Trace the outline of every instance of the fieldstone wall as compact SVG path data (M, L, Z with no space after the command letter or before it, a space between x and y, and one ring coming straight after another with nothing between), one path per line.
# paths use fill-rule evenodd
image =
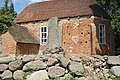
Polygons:
M61 48L57 48L55 49L46 49L45 51L41 51L41 54L33 55L12 55L14 54L7 56L1 55L0 58L0 80L55 80L53 79L58 80L112 80L117 77L120 76L120 56L110 56L104 55L106 56L95 55L87 56L71 55L69 53L63 52L65 51Z

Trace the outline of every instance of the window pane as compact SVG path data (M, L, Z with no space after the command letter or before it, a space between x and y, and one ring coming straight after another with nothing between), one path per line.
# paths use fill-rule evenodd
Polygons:
M42 39L42 44L44 41L44 39Z
M47 27L44 27L44 32L47 32Z
M44 42L47 42L46 38L45 40L44 38Z
M103 28L104 30L102 31L105 31L105 25Z
M104 24L100 24L99 27L99 38L100 42L99 40L100 43L105 44L106 43L106 39L105 30L105 25Z
M102 32L104 30L104 26L102 24Z
M103 39L103 43L106 43L106 39L104 37Z
M42 33L42 38L44 38L44 33Z
M44 33L44 38L48 37L47 36L47 33Z
M42 33L42 38L47 38L47 33Z
M102 30L102 25L100 25L100 30Z
M103 38L105 38L105 32L103 32Z
M100 37L102 37L102 32L100 30Z
M100 43L102 43L103 42L101 37L100 39Z
M106 38L104 38L104 43L106 43Z
M43 26L41 29L41 32L43 32Z

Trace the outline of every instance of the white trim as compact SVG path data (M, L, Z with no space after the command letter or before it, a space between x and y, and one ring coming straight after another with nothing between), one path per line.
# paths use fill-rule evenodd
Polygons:
M46 26L41 26L40 28L40 45L46 45L48 34L48 27ZM42 33L46 33L46 35L47 33L46 38L42 38ZM43 28L46 27L46 32L41 32L42 31L42 27ZM46 39L46 42L42 42L42 39Z
M102 44L106 44L106 28L105 24L99 24L99 43ZM102 30L100 30L100 26L102 25L103 26ZM102 36L100 36L100 32L102 32ZM102 43L100 39L100 38L102 38Z

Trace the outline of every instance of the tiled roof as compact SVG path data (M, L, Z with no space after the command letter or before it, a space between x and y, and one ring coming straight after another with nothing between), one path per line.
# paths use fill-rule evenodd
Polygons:
M111 19L110 17L102 7L97 4L95 0L53 0L44 2L33 3L29 4L18 16L17 18L19 19L15 21L18 23L25 22L40 20L44 20L49 19L53 17L63 18L66 17L83 16L84 15L92 15L105 18L110 19Z
M12 36L16 42L22 43L26 43L39 44L39 40L37 40L27 28L22 26L13 26L9 28L8 31Z

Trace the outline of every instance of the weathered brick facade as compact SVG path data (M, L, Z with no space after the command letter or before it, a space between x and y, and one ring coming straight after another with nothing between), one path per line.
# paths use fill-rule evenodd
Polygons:
M65 51L73 53L82 54L87 54L89 55L94 54L109 55L113 55L114 53L114 43L112 30L110 22L111 21L107 19L103 19L98 17L91 16L90 18L87 17L78 19L77 17L73 18L72 17L69 21L67 18L62 19L59 21L59 25L63 27L61 27L62 31L62 45L65 50ZM48 26L48 22L46 21L44 22L29 23L25 24L19 24L22 26L26 26L28 29L33 30L34 34L36 34L39 39L40 33L39 35L40 31L39 33L40 26ZM106 26L106 44L99 44L99 24L105 24ZM41 45L40 44L40 49L44 49L46 47ZM90 25L93 24L94 24L94 26Z
M63 36L63 46L65 50L72 53L83 54L92 54L109 55L114 55L114 41L113 32L111 26L110 20L104 19L97 17L93 17L89 18L85 18L80 20L72 20L67 22L62 25L63 26L62 30ZM99 24L105 24L106 28L105 26L106 31L105 36L106 34L106 44L100 44L99 41ZM92 25L93 24L95 25Z

